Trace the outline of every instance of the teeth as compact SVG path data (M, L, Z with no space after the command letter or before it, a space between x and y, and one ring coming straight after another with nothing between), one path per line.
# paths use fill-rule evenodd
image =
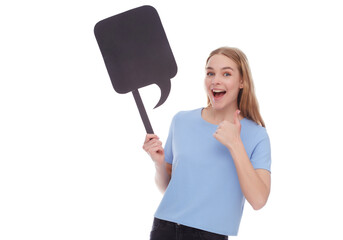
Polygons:
M211 90L216 93L222 92L226 92L223 90Z

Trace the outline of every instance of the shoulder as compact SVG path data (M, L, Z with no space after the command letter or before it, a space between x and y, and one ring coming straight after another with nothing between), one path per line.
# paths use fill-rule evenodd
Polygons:
M244 121L242 124L242 131L244 128L244 133L250 137L256 140L261 140L267 138L269 138L266 128L258 124L252 120L250 119L245 118L243 121Z
M203 108L199 108L197 109L189 110L185 110L177 112L173 117L171 122L171 126L174 128L175 127L179 128L186 127L186 128L195 124L199 121L199 116L201 116L201 109Z
M198 117L198 115L202 113L200 113L202 109L203 108L196 108L198 109L188 110L183 110L176 113L173 118L174 121L177 121L181 119L181 120L185 120L189 119L190 120L194 118Z

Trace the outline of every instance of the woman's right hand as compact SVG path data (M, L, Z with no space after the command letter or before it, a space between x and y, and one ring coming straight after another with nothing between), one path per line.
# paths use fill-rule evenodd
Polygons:
M156 164L160 164L164 163L164 150L162 146L162 142L160 141L158 136L154 134L147 134L144 143L143 148L150 156L155 163Z

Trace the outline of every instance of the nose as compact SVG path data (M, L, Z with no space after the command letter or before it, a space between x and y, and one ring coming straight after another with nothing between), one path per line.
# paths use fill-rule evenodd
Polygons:
M221 83L220 77L216 76L213 76L211 83L213 85L217 85Z

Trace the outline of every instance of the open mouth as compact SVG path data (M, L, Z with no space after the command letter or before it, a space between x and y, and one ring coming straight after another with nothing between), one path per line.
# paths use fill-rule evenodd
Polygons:
M215 98L219 98L226 94L226 91L224 90L212 90L213 95Z

